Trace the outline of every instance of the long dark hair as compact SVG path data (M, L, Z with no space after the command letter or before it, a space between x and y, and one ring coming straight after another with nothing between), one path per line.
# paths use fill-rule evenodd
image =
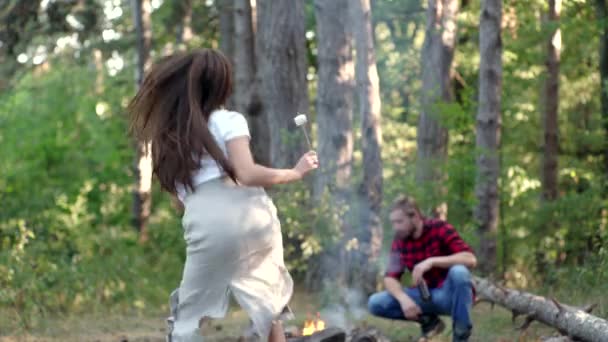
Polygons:
M229 60L217 50L203 49L187 53L177 54L164 58L152 67L135 96L129 103L128 110L131 116L130 133L143 142L150 142L153 162L153 170L163 189L171 193L176 193L177 184L183 184L187 189L194 190L192 178L193 172L200 168L200 161L204 154L209 154L232 179L236 180L234 168L216 142L207 125L211 113L224 105L232 90L232 72Z

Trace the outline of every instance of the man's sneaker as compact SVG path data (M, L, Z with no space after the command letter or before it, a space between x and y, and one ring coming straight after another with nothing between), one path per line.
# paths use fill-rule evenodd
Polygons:
M424 341L428 339L438 335L445 329L445 325L443 321L439 317L435 315L422 315L419 321L421 325L422 335L419 341Z
M453 337L452 341L455 342L468 342L471 334L471 328L464 328L454 325L453 328Z

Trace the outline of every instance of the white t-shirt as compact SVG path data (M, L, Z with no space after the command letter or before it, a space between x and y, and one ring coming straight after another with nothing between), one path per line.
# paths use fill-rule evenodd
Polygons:
M232 139L245 136L250 137L247 121L243 115L237 112L219 109L212 112L208 121L208 127L218 145L225 155L227 156L226 142ZM217 162L210 155L205 154L201 160L200 165L200 169L193 173L192 178L194 188L199 184L222 177L224 174ZM177 184L177 191L178 197L182 202L189 192L187 188L181 184Z

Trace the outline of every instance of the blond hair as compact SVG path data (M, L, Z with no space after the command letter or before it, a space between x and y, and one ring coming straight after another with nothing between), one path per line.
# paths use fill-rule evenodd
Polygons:
M413 197L406 195L399 195L394 201L391 207L391 211L400 210L404 212L404 213L408 211L413 209L417 212L419 216L423 216L420 210L416 201Z

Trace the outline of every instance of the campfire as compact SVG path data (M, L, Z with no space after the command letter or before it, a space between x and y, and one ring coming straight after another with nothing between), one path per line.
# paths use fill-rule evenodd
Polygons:
M308 336L314 334L314 333L325 329L325 322L320 318L320 314L321 313L317 312L316 317L312 317L312 315L308 315L308 318L305 320L304 325L302 331L302 336Z
M351 328L345 329L333 326L331 322L325 322L318 311L315 316L309 312L302 327L292 326L287 326L285 330L285 337L288 342L391 342L380 331L375 328L370 326L364 321Z
M383 335L380 331L372 327L357 327L349 331L346 331L336 327L329 327L315 332L310 335L291 337L286 338L288 342L390 342L390 340ZM307 324L314 326L314 320L309 320L307 322L313 321Z

